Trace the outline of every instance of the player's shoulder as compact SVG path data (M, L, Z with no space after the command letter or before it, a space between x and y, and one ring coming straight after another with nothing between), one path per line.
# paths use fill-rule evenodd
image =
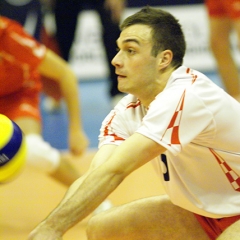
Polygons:
M206 78L208 77L201 72L195 69L189 68L191 67L183 66L183 65L174 70L171 76L172 81L178 80L181 79L189 79L193 80L200 77L201 78Z
M130 94L128 94L120 100L113 110L113 112L116 117L117 118L122 119L126 119L123 121L129 120L134 121L132 120L137 119L136 121L137 121L143 117L146 113L146 111L147 111L143 105L142 105L140 100L134 96Z

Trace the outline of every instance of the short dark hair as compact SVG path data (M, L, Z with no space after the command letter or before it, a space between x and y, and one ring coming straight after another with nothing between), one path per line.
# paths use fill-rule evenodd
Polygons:
M120 29L123 30L131 25L140 24L146 25L152 28L152 38L153 42L152 53L155 57L160 51L169 50L173 51L173 56L172 65L177 68L182 64L186 49L186 44L184 36L181 25L180 25L178 20L172 15L170 13L157 8L146 6L136 13L126 18L120 26Z

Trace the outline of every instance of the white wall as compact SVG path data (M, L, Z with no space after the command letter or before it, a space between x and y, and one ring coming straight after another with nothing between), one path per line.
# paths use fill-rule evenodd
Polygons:
M102 30L100 20L97 12L93 11L84 11L79 15L78 27L75 34L75 38L74 43L71 50L71 57L70 61L71 65L81 80L82 79L98 79L105 78L108 74L108 68L106 65L106 58L104 46L102 42L101 33Z

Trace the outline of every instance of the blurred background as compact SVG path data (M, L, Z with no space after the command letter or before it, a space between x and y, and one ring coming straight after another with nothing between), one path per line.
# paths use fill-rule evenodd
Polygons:
M102 27L98 13L87 4L85 4L84 9L79 14L73 42L68 61L71 66L78 76L79 82L80 99L81 103L84 128L90 140L90 148L97 148L99 129L102 121L106 115L112 108L111 99L108 93L108 85L109 71L107 62L106 53L102 39ZM143 6L147 5L159 7L172 13L181 23L186 37L187 49L184 65L201 71L210 77L213 81L222 86L220 79L216 70L216 63L209 48L208 35L208 23L206 10L202 0L128 0L127 5L122 15L122 19L133 13ZM39 34L41 28L43 26L49 41L46 43L54 45L54 38L56 30L56 25L53 8L54 1L42 0L0 0L0 14L16 19L22 23L27 31L41 41ZM67 149L67 126L68 122L64 102L61 107L52 111L48 110L42 100L43 132L43 137L55 147L63 150ZM237 47L236 40L234 33L231 37L233 53ZM237 54L235 58L239 61ZM42 99L46 97L43 94Z

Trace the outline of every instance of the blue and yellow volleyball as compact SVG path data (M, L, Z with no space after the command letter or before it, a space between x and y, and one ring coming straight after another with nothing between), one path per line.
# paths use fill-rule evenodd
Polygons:
M24 166L26 161L26 144L24 135L22 131L18 125L13 121L4 115L0 114L0 183L8 182L12 180L20 173Z

